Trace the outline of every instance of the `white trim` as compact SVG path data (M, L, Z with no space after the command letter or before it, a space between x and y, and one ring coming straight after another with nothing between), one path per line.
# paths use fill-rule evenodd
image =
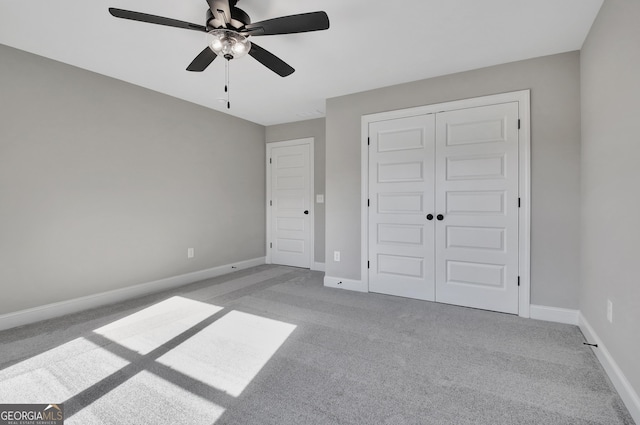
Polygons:
M333 277L325 276L324 279L324 286L327 287L336 288L355 291L360 292L368 292L368 288L363 281Z
M369 265L369 260L368 256L369 248L369 216L368 212L369 204L369 126L371 122L375 121L371 115L363 115L361 121L361 256L361 280L368 293L369 291L369 275L368 271Z
M271 166L270 168L271 148L278 147L297 146L306 144L310 145L309 180L309 209L310 217L309 264L310 269L314 268L315 254L315 184L314 180L315 152L315 140L312 136L308 138L296 139L284 141L266 143L266 238L266 256L265 258L266 264L272 264L271 251L270 245L271 241L271 209L269 203L271 199Z
M519 102L519 116L521 127L519 133L519 196L521 200L521 207L519 211L519 266L520 286L518 306L519 316L526 318L530 317L530 260L531 180L530 165L531 157L530 116L530 90L524 90L515 92L492 95L392 111L378 113L362 116L361 123L361 271L361 278L364 286L368 289L368 269L367 265L368 241L368 208L367 204L369 188L368 183L368 132L369 124L373 122L412 116L423 115L453 110L511 102Z
M212 278L243 269L265 264L265 257L261 257L247 260L203 270L180 275L109 291L36 307L6 314L0 316L0 330L7 329L82 311L93 308L116 303L151 294Z
M521 201L521 206L519 209L519 272L520 280L519 303L519 316L527 318L530 317L530 246L531 236L530 232L531 226L531 136L530 113L530 90L524 90L513 94L518 98L519 108L520 129L519 134L519 193Z
M323 262L314 262L313 265L312 270L324 272L325 270L325 263Z
M640 424L640 397L626 377L600 339L581 312L579 313L579 326L588 343L597 344L599 347L593 347L593 351L619 394L635 423Z
M532 319L553 322L574 325L579 325L579 310L566 309L539 305L530 305L530 318Z

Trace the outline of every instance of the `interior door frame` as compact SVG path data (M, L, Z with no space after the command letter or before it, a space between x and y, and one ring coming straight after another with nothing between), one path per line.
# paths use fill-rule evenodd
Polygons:
M369 192L369 124L373 122L448 111L503 103L518 102L518 111L520 123L519 136L519 196L521 205L518 211L519 217L519 245L518 249L520 286L518 305L518 316L530 318L530 245L531 213L531 166L530 107L530 89L518 91L479 97L371 114L362 116L361 121L361 272L362 285L369 291L369 272L368 268L369 230L368 204Z
M309 230L309 266L310 270L314 270L315 258L315 201L314 196L315 192L314 183L314 137L266 143L266 156L265 160L266 176L266 200L265 204L266 212L266 248L265 264L272 264L272 256L271 239L272 235L271 222L272 217L271 208L272 193L271 186L271 168L270 166L271 152L273 148L305 145L309 145L310 156L309 159Z

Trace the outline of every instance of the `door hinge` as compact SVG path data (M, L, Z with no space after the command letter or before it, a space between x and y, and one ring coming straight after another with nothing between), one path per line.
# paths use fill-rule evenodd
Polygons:
M272 206L272 200L270 200L270 206Z
M370 261L368 261L367 263L367 267L369 270L370 266Z
M521 206L521 198L518 198L518 208L522 207Z
M367 202L367 206L370 207L370 199L368 199Z
M522 120L518 119L518 129L522 128L521 127L521 121Z
M272 158L269 158L269 163L272 164Z
M368 147L370 144L370 137L368 137L367 141Z
M272 248L272 243L270 243L270 248Z
M518 288L520 285L520 276L518 276L517 280Z

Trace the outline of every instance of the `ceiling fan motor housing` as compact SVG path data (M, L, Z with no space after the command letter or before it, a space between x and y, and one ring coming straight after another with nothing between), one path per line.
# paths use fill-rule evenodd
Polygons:
M228 23L226 23L226 28L230 27L236 30L238 30L242 28L246 25L251 23L251 20L248 14L239 8L231 7L231 21ZM216 29L225 28L225 23L218 19L216 19L210 9L207 9L206 16L206 26L208 31Z

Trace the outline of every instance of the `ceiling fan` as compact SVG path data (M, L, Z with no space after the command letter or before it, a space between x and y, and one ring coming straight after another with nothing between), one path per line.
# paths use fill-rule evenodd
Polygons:
M159 16L109 7L109 11L114 17L191 30L208 33L209 45L199 53L187 68L188 71L202 72L220 55L229 61L248 54L274 72L283 77L290 75L295 71L292 67L270 52L247 39L252 36L288 34L325 30L329 28L329 20L327 14L322 11L285 16L253 23L247 13L236 7L238 0L207 0L209 8L206 13L206 25L201 25Z

